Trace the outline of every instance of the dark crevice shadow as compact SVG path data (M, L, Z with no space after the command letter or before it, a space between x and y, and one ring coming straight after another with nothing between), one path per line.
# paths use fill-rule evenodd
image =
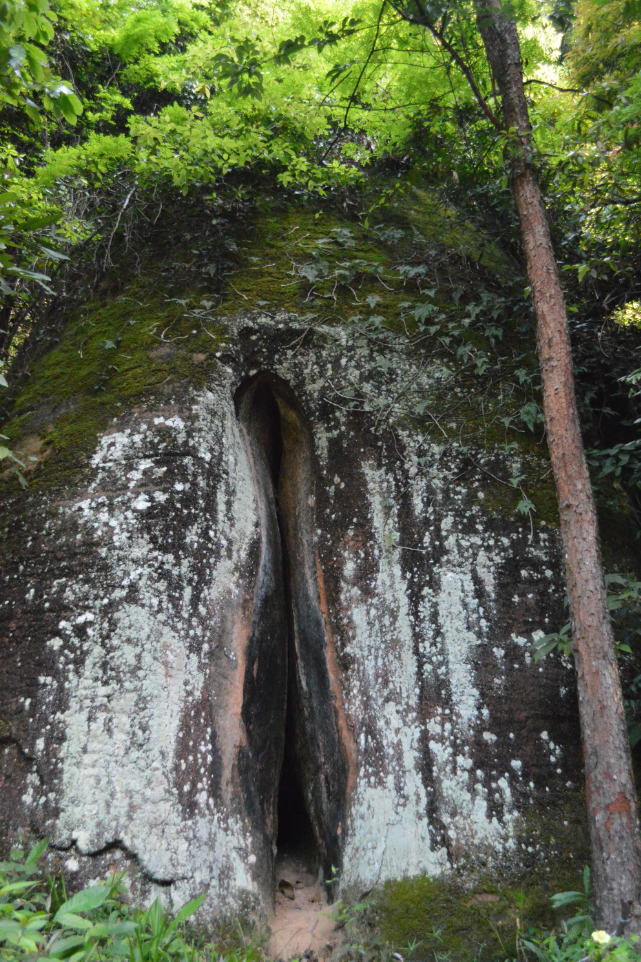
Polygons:
M316 875L320 866L318 843L310 819L304 793L302 775L295 751L293 727L294 723L291 713L287 717L283 762L280 775L278 798L278 831L276 843L278 862L291 859L301 862L309 873Z
M282 439L278 406L268 384L258 383L239 400L238 415L243 427L251 463L260 519L261 548L255 585L249 635L245 653L245 672L241 715L247 738L247 748L239 754L238 764L241 786L246 794L248 814L255 827L263 826L269 841L275 841L276 830L278 783L273 774L282 766L287 696L288 622L282 560L281 537L276 500L276 488L282 460Z
M347 807L349 775L348 753L343 742L344 723L335 678L329 677L328 630L323 612L314 537L314 487L312 437L296 399L285 382L271 375L260 374L237 391L236 407L250 456L261 522L261 549L247 649L242 715L247 735L247 755L242 764L250 814L260 818L280 858L284 853L302 860L316 871L320 864L326 880L341 866L341 839Z

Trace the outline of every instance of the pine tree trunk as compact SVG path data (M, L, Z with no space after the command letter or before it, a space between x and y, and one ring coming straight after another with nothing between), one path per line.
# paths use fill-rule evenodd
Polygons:
M639 919L636 913L641 887L641 846L637 804L613 634L607 604L594 500L581 436L574 389L574 378L566 311L539 186L531 164L531 129L524 91L519 41L515 23L502 17L499 0L479 0L477 22L501 97L505 127L515 135L510 148L512 161L512 188L517 206L537 322L537 340L541 368L546 429L559 506L577 679L586 782L586 795L598 926L614 933L624 905L632 903L635 916L630 929L639 931Z

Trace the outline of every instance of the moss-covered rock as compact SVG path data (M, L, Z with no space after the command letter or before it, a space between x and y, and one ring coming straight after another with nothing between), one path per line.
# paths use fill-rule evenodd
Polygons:
M194 216L169 251L151 243L138 268L123 263L88 300L70 309L54 346L29 355L4 433L35 458L26 492L5 476L2 547L7 598L0 620L6 651L0 712L23 759L3 812L6 837L27 823L36 834L49 834L77 877L96 877L108 865L126 868L148 894L160 889L177 903L206 889L208 914L268 909L277 819L265 809L265 795L275 796L281 730L268 753L256 747L270 732L267 694L282 691L258 657L267 644L285 644L281 621L304 637L313 683L297 683L298 719L320 690L317 750L311 751L313 719L298 738L306 797L324 861L338 862L343 890L371 887L403 876L458 877L468 885L546 871L544 855L571 866L583 833L560 830L553 850L549 821L561 820L581 778L575 697L570 666L553 657L536 666L529 651L535 632L555 629L563 615L558 535L533 379L530 320L515 309L513 266L471 226L417 190L367 226L337 210L282 206L226 225L211 244ZM323 767L331 741L340 805ZM280 561L279 525L289 528L288 561ZM300 609L283 617L283 598L305 597ZM265 402L242 414L249 390ZM304 658L290 655L301 679Z
M547 884L524 882L523 886L487 882L469 886L457 882L426 878L407 879L386 885L382 894L376 901L376 910L382 938L392 947L410 959L446 958L451 962L472 962L476 960L502 960L519 957L520 939L527 936L531 930L550 930L558 921L558 914L551 908L550 894L580 887L581 873L576 873L576 877L560 877L560 889Z
M416 361L435 352L455 369L474 370L474 358L488 357L487 325L469 325L486 298L489 313L496 313L500 292L515 281L515 270L496 246L426 191L414 189L399 202L378 214L375 226L367 227L335 210L280 205L226 225L214 244L197 217L185 229L185 253L168 252L153 239L141 268L126 258L102 283L99 295L77 304L61 322L58 342L28 364L28 381L23 376L2 433L29 459L29 438L40 440L37 458L26 465L32 481L52 482L57 475L82 465L101 430L118 411L151 394L170 379L204 385L208 370L226 348L226 318L244 310L292 312L308 317L311 332L319 322L365 329L365 336L384 338L387 331L416 344ZM482 384L465 383L470 375L460 372L468 397L460 407L462 416L445 424L446 433L482 430L489 444L506 439L506 428L497 419L492 393L486 392L482 414L472 397ZM430 400L428 416L417 415L426 428L432 415L447 413L438 397ZM512 511L514 496L504 493L494 502ZM522 436L511 430L510 441L522 445ZM509 320L500 337L512 337ZM518 421L518 394L511 418ZM545 517L550 522L554 514L546 504ZM547 497L536 484L536 498ZM46 454L47 470L39 469Z

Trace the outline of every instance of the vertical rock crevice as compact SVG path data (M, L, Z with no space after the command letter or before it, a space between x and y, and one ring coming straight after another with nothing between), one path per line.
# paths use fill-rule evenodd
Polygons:
M245 780L250 814L261 821L273 847L314 847L326 879L339 869L351 777L350 748L335 670L329 626L324 613L324 593L314 538L315 498L312 434L290 388L275 376L263 373L238 389L236 407L250 457L261 523L261 548L247 645L242 714L247 739L246 758L254 776Z

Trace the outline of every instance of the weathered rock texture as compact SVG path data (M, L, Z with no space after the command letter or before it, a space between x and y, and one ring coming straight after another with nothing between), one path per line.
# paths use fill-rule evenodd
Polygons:
M550 658L535 666L529 652L535 631L557 629L562 616L558 540L555 526L496 507L506 478L541 467L540 454L460 442L447 428L448 408L461 394L450 366L400 349L386 365L379 341L353 328L277 312L245 311L226 318L226 340L198 386L177 376L121 410L99 434L86 469L63 487L37 488L7 507L3 575L0 818L8 839L20 829L51 836L69 871L94 878L114 866L129 867L148 889L164 886L175 904L206 890L206 912L270 909L282 760L302 788L325 877L337 868L341 885L365 888L402 875L496 868L522 869L568 851L542 848L537 829L548 805L554 819L580 780L575 698L570 667ZM417 397L434 399L435 416L412 417Z

